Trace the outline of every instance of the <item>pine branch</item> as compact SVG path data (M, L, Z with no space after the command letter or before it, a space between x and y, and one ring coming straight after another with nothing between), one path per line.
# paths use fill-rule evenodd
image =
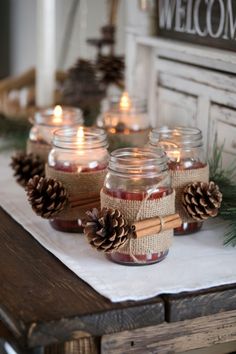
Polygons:
M6 117L0 116L0 139L2 138L4 139L4 143L0 148L0 152L2 152L11 149L23 150L25 148L26 142L29 132L30 124L26 121L17 121L4 118Z
M230 167L226 169L223 168L222 157L223 150L224 146L218 147L215 141L213 148L213 152L212 157L209 161L210 173L210 179L214 181L219 187L223 195L223 199L219 214L223 219L229 221L229 224L224 236L224 245L229 245L236 246L236 185L235 181L236 175L236 162Z

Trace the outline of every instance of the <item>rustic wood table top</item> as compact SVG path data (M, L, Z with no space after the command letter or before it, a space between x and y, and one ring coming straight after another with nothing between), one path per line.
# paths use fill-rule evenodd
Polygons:
M133 353L143 351L133 351L134 344L142 347L141 337L145 333L145 338L153 345L153 339L160 341L157 336L157 332L164 338L164 333L173 338L177 335L176 328L178 328L178 336L184 336L192 326L199 329L202 318L208 323L217 328L228 322L231 330L227 338L220 337L217 331L218 342L236 340L236 284L229 285L191 293L183 293L176 295L165 295L142 301L128 301L120 303L113 303L99 294L67 268L51 254L46 250L4 211L0 207L0 282L1 286L0 295L0 334L2 326L13 335L19 345L26 348L36 348L66 341L80 337L81 333L88 333L92 336L102 338L101 345L103 353L129 353L128 346ZM119 338L122 338L122 342L126 349L118 350ZM217 341L214 336L207 345ZM160 353L167 353L164 348ZM193 328L189 331L193 334ZM176 352L180 348L175 348Z

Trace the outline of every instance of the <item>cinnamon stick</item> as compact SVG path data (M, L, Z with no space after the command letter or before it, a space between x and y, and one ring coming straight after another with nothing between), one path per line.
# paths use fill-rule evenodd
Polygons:
M167 230L176 228L181 226L182 222L182 220L178 214L174 214L162 218L163 222L163 226L161 226L161 223L159 218L154 218L141 221L135 223L132 228L133 230L133 237L136 238L144 237L152 234L156 234L160 232L161 231L165 231ZM137 228L138 225L138 230Z
M138 230L144 229L148 227L151 228L149 227L159 226L161 223L160 218L156 217L155 218L151 218L139 221L137 221L132 225L135 227L135 231L140 231ZM179 218L179 214L175 213L177 214L173 214L163 217L162 218L163 222L165 222L165 223Z

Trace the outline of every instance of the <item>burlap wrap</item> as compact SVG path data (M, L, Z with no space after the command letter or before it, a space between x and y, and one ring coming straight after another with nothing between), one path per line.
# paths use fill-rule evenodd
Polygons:
M101 190L101 208L106 207L115 209L119 209L126 218L129 223L133 223L136 219L137 215L139 215L138 220L141 220L158 216L165 216L170 215L175 213L175 192L165 197L156 200L138 201L126 200L118 198L113 197L108 195ZM119 249L119 253L135 255L141 255L157 253L164 252L169 249L172 243L173 237L173 230L166 230L168 231L161 232L157 234L151 235L137 239L132 239Z
M29 139L27 141L27 152L28 154L31 153L38 156L46 163L48 160L48 155L51 149L52 149L51 145L45 144L47 143L34 142Z
M185 222L196 222L195 220L188 216L182 204L182 193L185 186L190 183L200 181L208 183L209 181L209 167L207 164L205 167L201 168L186 170L181 170L169 171L171 172L172 182L172 187L175 189L176 193L176 200L175 204L176 212L178 212L184 223Z
M45 171L47 177L54 178L61 182L64 186L68 192L69 198L75 198L79 200L79 198L88 198L94 195L99 196L101 188L102 188L107 171L106 169L92 172L74 173L67 172L56 170L46 164ZM73 220L80 219L84 218L86 211L91 208L85 207L72 207L69 202L66 207L59 215L56 219L67 220ZM100 202L96 207L100 208Z

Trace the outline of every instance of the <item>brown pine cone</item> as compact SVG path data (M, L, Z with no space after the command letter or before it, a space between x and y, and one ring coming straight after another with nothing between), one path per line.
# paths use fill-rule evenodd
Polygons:
M36 214L44 218L49 219L57 215L64 209L66 204L68 200L67 190L63 187L62 183L54 179L50 178L41 177L37 175L30 179L27 185L27 194L30 205L31 204L32 208Z
M63 97L63 102L68 105L79 107L83 111L85 124L88 126L93 125L99 113L100 109L100 104L105 95L104 89L98 79L96 71L94 66L91 62L84 60L79 59L73 67L69 70L67 79L65 80L62 91Z
M124 69L125 67L124 62L124 58L120 56L111 55L107 56L100 55L97 60L97 68L99 72L100 70L101 76L101 82L105 84L106 85L112 84L113 83L121 86L123 85L124 77Z
M30 178L31 178L36 175L43 176L44 176L45 172L45 165L44 161L41 160L41 158L33 154L28 154L24 152L19 152L12 156L11 159L12 160L10 165L14 171L14 176L16 179L17 183L24 187L26 186Z
M197 221L202 221L208 219L209 217L213 217L217 216L219 208L220 208L222 200L222 194L219 189L219 187L212 181L208 183L200 182L196 182L189 184L184 188L182 196L182 202L185 209L189 216L193 219Z
M113 209L103 208L101 212L95 209L86 213L87 217L84 223L84 232L91 246L95 248L99 251L109 253L119 249L128 239L129 229L127 222L120 212L119 210Z

